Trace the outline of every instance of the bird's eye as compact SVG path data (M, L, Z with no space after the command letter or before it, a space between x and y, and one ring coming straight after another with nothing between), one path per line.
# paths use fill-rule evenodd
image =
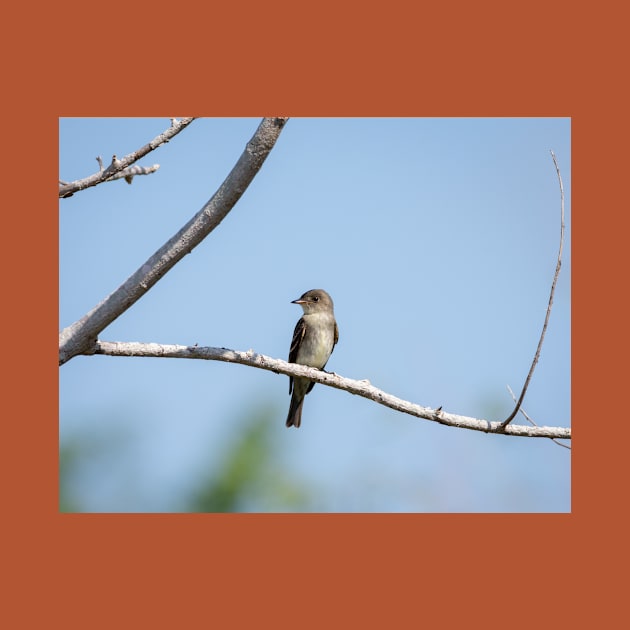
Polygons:
M318 297L320 296L313 296L313 298L312 298L314 302L318 302L320 298Z

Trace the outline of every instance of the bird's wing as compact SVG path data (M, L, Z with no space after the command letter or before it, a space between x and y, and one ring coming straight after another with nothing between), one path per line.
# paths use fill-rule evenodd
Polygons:
M295 363L297 358L298 350L306 330L306 324L303 318L300 318L295 327L288 360L289 363ZM293 377L289 376L290 384L289 393L292 393Z

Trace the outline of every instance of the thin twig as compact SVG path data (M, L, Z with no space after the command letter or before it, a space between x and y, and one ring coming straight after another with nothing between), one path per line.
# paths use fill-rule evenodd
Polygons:
M536 427L538 426L521 407L519 410L520 412L529 423ZM553 442L560 446L571 450L571 446L564 444L560 442L555 438L550 438ZM509 385L506 386L514 402L517 401L516 397Z
M561 218L560 241L557 263L555 272L551 288L549 300L543 327L534 358L519 398L513 411L501 424L503 428L507 427L519 411L527 390L535 368L539 358L550 316L552 308L554 294L561 266L562 254L563 250L565 225L564 220L564 193L563 184L560 172L554 152L550 151L556 170L560 188L561 206Z
M571 439L571 429L562 427L531 427L523 425L511 425L503 429L500 423L448 413L441 410L421 406L391 395L371 385L368 380L353 380L331 373L269 357L250 350L246 352L222 348L157 344L153 343L96 341L91 348L87 349L85 354L101 354L113 356L196 359L213 360L235 363L296 377L306 377L313 381L358 395L395 410L448 426L462 428L490 433L526 437L538 437Z
M111 163L108 168L103 168L102 161L99 155L96 159L99 163L100 168L98 172L86 178L63 184L59 188L59 197L64 198L72 196L76 192L94 186L111 179L118 173L161 145L167 142L190 124L195 118L182 118L181 120L171 119L171 125L167 130L160 134L146 145L120 159L114 155Z

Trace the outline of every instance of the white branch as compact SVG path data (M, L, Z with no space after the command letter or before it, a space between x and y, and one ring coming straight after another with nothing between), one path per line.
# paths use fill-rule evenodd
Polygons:
M396 397L372 386L368 380L355 380L301 365L287 362L256 353L252 349L245 352L222 348L157 344L153 343L97 341L85 354L100 354L112 356L175 358L215 360L245 365L296 377L306 377L318 383L353 393L395 410L448 426L462 428L490 433L527 437L537 437L571 439L571 428L540 426L531 427L512 424L502 427L500 422L496 422L448 413L441 410L424 407Z

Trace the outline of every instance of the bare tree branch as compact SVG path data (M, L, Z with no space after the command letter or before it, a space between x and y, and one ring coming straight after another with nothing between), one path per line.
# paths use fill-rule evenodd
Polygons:
M96 341L93 346L86 350L85 354L100 354L112 356L176 358L215 360L245 365L295 377L306 377L313 381L358 395L395 410L448 426L463 428L490 433L527 437L537 437L571 439L571 429L562 427L530 427L522 425L510 425L504 428L501 423L452 414L418 405L393 396L371 385L368 380L354 380L298 364L294 364L256 353L252 350L245 352L222 348L173 345L166 345L154 343Z
M69 183L65 183L60 180L59 197L64 198L72 196L74 193L115 178L113 177L156 148L167 142L190 124L195 118L184 118L180 120L172 118L170 127L147 144L119 160L114 154L111 164L104 170L101 158L97 157L100 167L100 171L86 178Z
M561 197L561 228L559 253L544 324L534 359L520 396L512 413L503 423L452 414L418 405L396 397L373 386L366 380L357 381L334 374L258 354L251 350L245 352L221 348L169 345L133 342L109 342L96 340L99 333L146 292L169 270L207 236L222 220L242 195L273 147L287 119L283 118L265 118L237 163L216 193L195 216L120 287L82 318L61 332L59 360L60 365L79 354L92 355L159 357L216 360L241 364L295 377L305 377L315 382L347 391L398 411L445 425L490 433L529 437L543 437L553 439L571 439L571 428L538 426L520 409L540 354L552 307L555 289L561 265L564 237L564 190L555 155L551 152L559 180ZM113 175L111 166L102 173L109 171L108 178L134 176L140 167L124 170L119 169L121 162L115 159L117 175ZM519 410L533 426L509 425Z
M561 214L560 242L556 268L552 283L548 305L542 330L534 358L519 398L513 411L501 424L503 428L507 427L517 414L521 406L540 355L541 350L549 320L552 308L555 290L561 266L562 254L563 250L565 225L564 220L564 193L563 184L560 172L554 152L550 151L556 170L560 188Z
M264 118L236 164L213 196L185 226L157 251L131 276L118 288L79 320L61 331L59 338L59 365L79 354L85 354L94 344L99 333L141 297L180 260L202 241L224 218L243 194L269 154L288 118Z

